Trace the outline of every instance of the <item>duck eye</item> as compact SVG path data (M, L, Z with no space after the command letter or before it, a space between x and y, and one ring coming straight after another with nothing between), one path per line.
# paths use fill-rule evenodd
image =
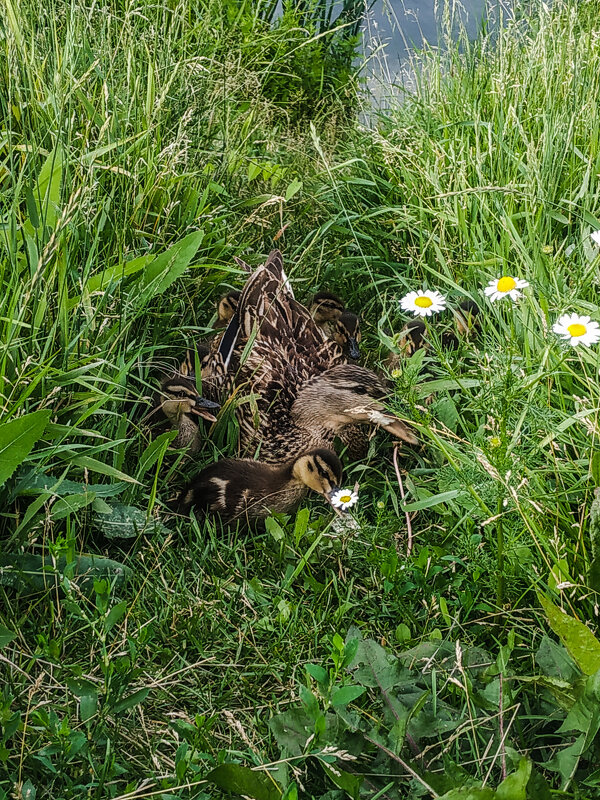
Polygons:
M354 387L354 391L355 393L360 395L364 395L368 394L368 390L365 386L361 385L359 385Z
M309 460L307 463L307 467L310 472L314 472L314 468L311 462Z

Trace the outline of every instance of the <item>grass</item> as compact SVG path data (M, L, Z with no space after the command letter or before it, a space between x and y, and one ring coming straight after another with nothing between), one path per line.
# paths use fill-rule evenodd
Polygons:
M599 477L597 350L563 348L549 329L563 310L598 315L597 254L588 233L600 228L597 3L562 0L445 51L416 55L416 92L366 127L354 120L355 85L348 59L355 41L316 38L325 16L301 20L290 9L278 25L268 25L269 8L226 2L44 4L10 0L2 12L0 175L2 242L0 317L1 452L0 655L0 797L104 798L313 797L462 797L468 785L474 798L598 797L596 770L598 530L589 514ZM318 501L253 537L203 522L170 518L165 505L194 467L148 417L159 372L174 366L189 343L205 332L221 288L242 283L233 254L257 264L277 241L301 294L333 288L363 317L365 359L379 369L404 323L396 298L416 287L438 288L454 303L465 294L481 302L480 329L453 351L441 346L441 329L453 326L450 313L428 322L431 347L394 364L394 406L413 420L424 446L401 457L404 506L392 464L393 443L378 435L364 464L346 465L347 481L361 480L360 530L339 532ZM502 273L521 276L531 284L518 306L483 301L482 286ZM204 463L229 449L225 425L200 455ZM76 574L91 567L94 580L82 583ZM406 514L415 540L408 555Z

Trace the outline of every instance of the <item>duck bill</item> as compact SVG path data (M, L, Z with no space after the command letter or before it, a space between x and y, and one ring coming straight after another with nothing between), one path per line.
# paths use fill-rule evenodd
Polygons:
M390 423L383 425L384 429L388 431L397 438L411 445L416 445L420 442L413 431L401 420L394 417Z
M360 350L356 338L352 337L348 339L348 354L351 359L356 360L360 358Z
M410 427L395 415L377 408L370 408L362 419L380 427L387 431L397 438L409 444L415 445L420 442Z
M216 422L216 417L214 413L220 409L220 405L219 404L204 398L197 398L193 412L194 413L210 422Z

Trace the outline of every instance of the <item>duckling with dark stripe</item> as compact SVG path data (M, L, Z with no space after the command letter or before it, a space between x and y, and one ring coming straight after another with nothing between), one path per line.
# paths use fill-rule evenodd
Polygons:
M327 338L336 342L342 349L346 357L356 361L360 356L359 344L361 339L360 321L357 315L345 308L343 301L335 294L323 291L314 295L310 305L309 310L315 322Z
M273 512L286 513L292 511L297 507L309 490L315 491L329 501L334 493L340 486L342 478L342 465L336 454L329 449L319 448L297 457L283 464L270 464L249 459L225 459L208 466L184 489L179 500L179 511L186 514L193 508L206 513L218 515L224 522L232 523L238 521L245 523L261 522Z
M171 424L178 432L177 437L173 440L172 445L179 448L189 446L192 453L200 449L201 433L197 418L203 418L212 422L217 421L214 413L220 408L219 404L206 399L199 394L193 381L183 375L177 374L167 377L162 381L157 401L157 405Z

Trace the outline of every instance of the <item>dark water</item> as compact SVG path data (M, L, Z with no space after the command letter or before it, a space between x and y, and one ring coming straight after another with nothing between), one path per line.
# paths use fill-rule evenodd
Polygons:
M364 73L367 78L367 85L375 105L385 105L388 99L401 93L403 88L410 89L412 77L409 61L411 50L422 47L425 42L437 46L441 40L440 34L445 20L450 22L450 29L458 34L459 28L464 27L470 39L476 36L486 13L486 0L387 0L378 0L366 14L363 29L363 47L366 58Z

